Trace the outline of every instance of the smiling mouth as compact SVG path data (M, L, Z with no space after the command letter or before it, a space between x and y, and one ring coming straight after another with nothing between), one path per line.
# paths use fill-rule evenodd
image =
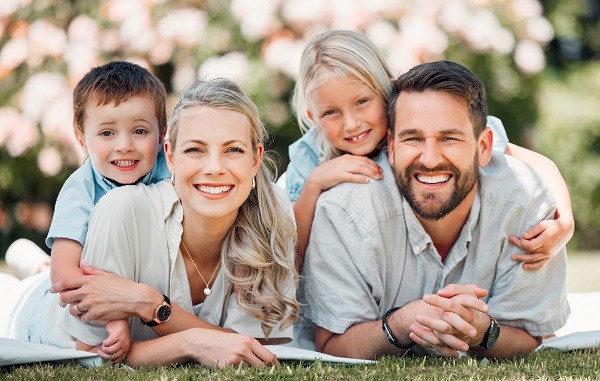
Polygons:
M367 136L370 131L371 130L367 131L366 131L358 135L353 137L347 138L345 139L351 142L357 142L363 139Z
M414 177L420 182L426 184L439 184L444 183L450 180L452 176L448 174L439 175L431 176L427 176L420 174L418 174Z
M212 186L201 185L195 187L202 192L209 194L216 195L227 193L229 191L234 187L232 186Z
M116 160L111 162L116 166L120 168L125 168L133 166L136 162L135 160Z

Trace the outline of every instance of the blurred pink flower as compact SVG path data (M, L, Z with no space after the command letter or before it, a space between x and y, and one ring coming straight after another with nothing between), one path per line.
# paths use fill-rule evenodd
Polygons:
M33 205L31 211L31 220L29 225L35 230L40 233L47 233L52 219L52 209L48 203L44 203L38 202Z
M120 37L122 41L136 51L145 53L151 50L157 40L156 31L152 27L152 21L149 13L142 9L126 18L121 24L119 30Z
M107 52L114 52L121 48L122 44L119 34L119 31L116 29L107 29L101 31L101 34L99 38L100 42L100 47L102 51Z
M15 12L20 8L30 4L32 0L2 0L0 3L0 17L7 17L11 15Z
M515 50L514 57L515 62L521 71L528 74L534 74L541 71L545 66L545 56L541 47L535 42L529 40L519 41Z
M0 67L5 68L11 70L19 66L27 59L29 52L28 42L26 38L22 37L23 38L17 38L9 39L6 43L2 49L0 53Z
M541 3L537 0L510 0L509 3L512 11L517 17L517 21L521 19L527 19L542 16L543 12L543 8Z
M231 52L221 56L214 56L205 60L198 70L198 76L201 78L208 78L223 77L231 79L241 85L247 78L250 68L250 63L248 57L239 52Z
M30 55L49 56L56 57L62 55L66 46L66 34L64 30L56 26L50 22L44 19L36 19L30 26L29 31Z
M6 144L6 148L9 154L14 157L21 156L28 149L37 144L40 138L40 134L38 129L28 118L18 115L16 119L13 120L12 131Z
M151 2L147 0L129 0L125 1L121 0L107 0L103 5L106 11L107 18L114 23L119 24L123 22L130 17L140 12L148 12L151 5Z
M172 10L158 22L158 33L161 37L175 42L175 44L186 47L192 47L200 42L206 28L208 22L208 18L205 12L197 9L187 8Z
M99 63L99 52L96 44L89 44L83 41L77 41L69 44L64 54L64 59L67 64L68 75L70 84L73 84L77 82L93 67L97 66Z
M175 92L180 93L182 92L195 81L197 76L196 71L193 65L188 62L184 63L178 63L175 67L173 75L171 79L171 84Z
M326 20L327 12L327 3L320 0L287 0L282 4L281 11L282 17L289 23L297 28L304 28L307 24L314 23Z
M161 39L150 49L148 56L150 62L154 65L161 65L169 62L172 57L174 49L174 44L170 41Z
M295 78L297 77L301 56L306 43L303 41L295 40L288 34L278 38L271 38L263 48L263 61L266 66L282 72L291 78Z
M546 18L542 17L536 17L527 21L527 34L529 38L533 40L544 44L550 42L554 37L554 30L551 24Z
M54 176L59 173L62 168L63 163L61 155L59 151L54 147L44 147L39 153L37 159L37 165L40 170L46 177L50 177Z
M23 93L20 102L20 106L24 114L35 121L39 121L42 114L46 109L50 102L66 92L71 93L67 87L67 83L64 76L56 72L40 72L30 76L23 88Z
M484 51L490 49L497 33L501 28L497 18L492 12L486 9L480 9L471 14L469 18L464 23L461 31L462 35L471 48L477 51Z
M67 29L67 34L70 42L83 42L91 44L97 44L99 36L99 26L97 21L88 15L77 15L70 23Z
M281 0L263 0L259 1L249 0L232 0L230 7L233 16L239 21L241 31L245 38L251 41L255 41L259 39L267 36L277 29L279 25L278 21L275 15ZM290 1L284 1L284 5Z

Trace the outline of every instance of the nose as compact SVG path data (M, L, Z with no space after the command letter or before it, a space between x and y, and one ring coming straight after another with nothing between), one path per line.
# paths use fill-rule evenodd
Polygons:
M426 138L422 146L422 150L420 158L420 162L427 168L433 168L442 163L443 161L440 148L436 138Z
M217 152L211 152L207 157L203 170L204 174L210 176L214 177L225 173L225 168L223 164L223 159L221 155Z
M119 152L129 152L134 151L134 148L131 135L127 134L120 134L120 135L117 140L116 147L115 145L115 150Z
M355 112L346 112L344 118L344 126L347 131L352 131L357 129L361 127L362 121Z

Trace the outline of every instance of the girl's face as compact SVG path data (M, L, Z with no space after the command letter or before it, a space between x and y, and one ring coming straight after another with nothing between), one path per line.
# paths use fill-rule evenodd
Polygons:
M166 140L167 159L170 169L175 175L175 187L183 206L186 218L201 217L235 219L239 208L248 197L251 190L252 179L257 173L262 160L263 148L259 143L255 152L252 145L250 120L244 115L235 111L204 106L196 106L182 111L179 121L179 127L176 146Z
M332 146L342 151L357 155L369 155L385 137L387 132L387 119L386 108L382 99L372 90L362 82L350 82L331 74L326 81L312 92L309 102L309 117L320 129Z

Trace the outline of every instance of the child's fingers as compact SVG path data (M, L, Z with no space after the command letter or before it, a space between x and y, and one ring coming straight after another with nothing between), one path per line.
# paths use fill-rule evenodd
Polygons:
M550 257L550 255L546 253L530 253L526 254L515 254L511 255L511 259L516 261L533 264L534 263L545 260L547 261Z
M523 269L528 270L538 270L544 266L549 260L551 258L547 258L533 263L526 263L523 265Z
M532 239L536 237L542 233L548 228L548 223L551 221L543 221L538 224L526 231L526 232L522 234L522 238L531 240Z

